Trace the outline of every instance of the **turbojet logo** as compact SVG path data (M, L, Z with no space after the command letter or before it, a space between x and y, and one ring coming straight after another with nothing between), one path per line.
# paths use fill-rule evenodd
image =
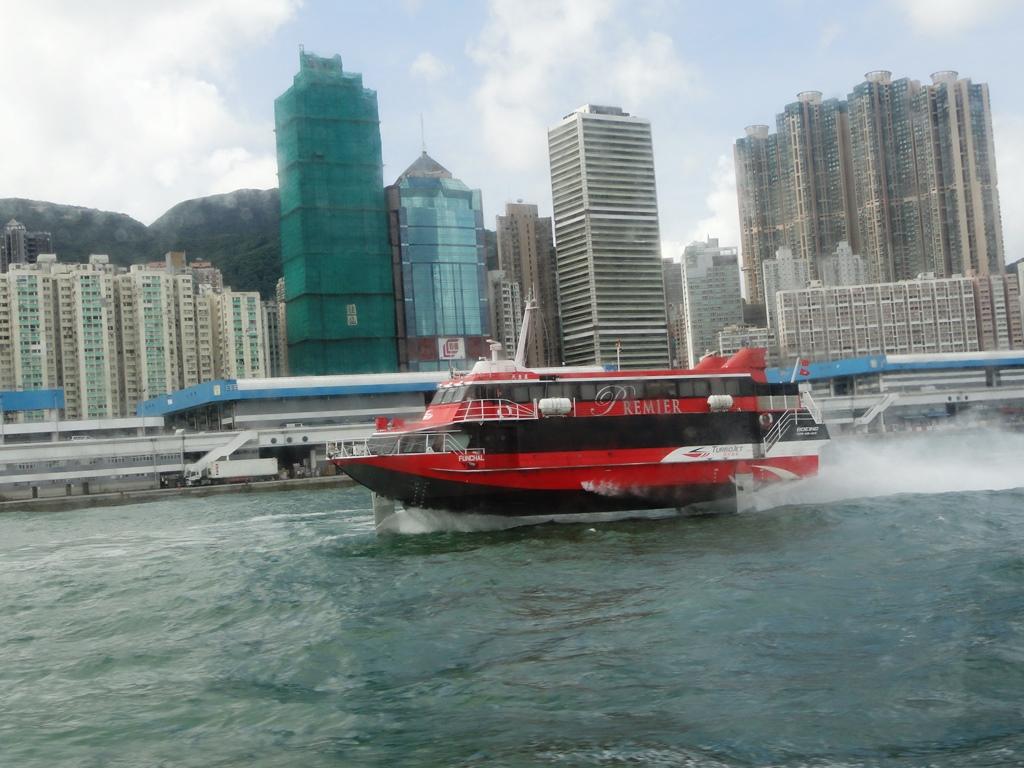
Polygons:
M716 461L749 459L754 456L751 445L735 444L724 444L722 445L700 446L689 446L676 449L672 451L662 459L662 463L670 463L704 461Z

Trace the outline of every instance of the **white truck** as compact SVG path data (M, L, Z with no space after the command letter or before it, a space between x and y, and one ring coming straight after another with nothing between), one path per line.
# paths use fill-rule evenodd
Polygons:
M276 476L278 472L277 458L259 458L254 459L219 460L211 462L204 470L196 471L190 469L186 474L186 484L191 485L217 483L237 482L249 479L260 479Z

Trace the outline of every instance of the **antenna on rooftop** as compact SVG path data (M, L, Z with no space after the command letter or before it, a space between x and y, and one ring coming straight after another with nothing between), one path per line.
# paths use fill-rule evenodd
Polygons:
M423 153L426 154L425 134L424 125L423 113L421 111L420 115L421 131L421 148Z

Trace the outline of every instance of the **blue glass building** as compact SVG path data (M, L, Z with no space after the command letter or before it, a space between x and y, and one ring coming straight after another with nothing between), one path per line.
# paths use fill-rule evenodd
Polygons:
M477 358L488 355L486 339L490 333L485 240L480 190L472 190L424 152L387 190L390 213L390 235L395 278L396 308L400 367L404 370L423 371L469 368Z

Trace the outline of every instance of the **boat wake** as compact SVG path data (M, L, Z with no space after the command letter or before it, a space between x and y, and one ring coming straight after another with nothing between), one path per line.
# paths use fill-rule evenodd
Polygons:
M553 523L560 524L588 524L612 522L630 519L661 519L686 513L673 509L662 509L563 514L543 514L511 517L505 516L446 512L442 510L407 508L397 511L380 522L377 527L377 533L418 534L445 532L478 532L506 530L519 527Z
M851 499L907 494L927 494L968 491L1003 490L1024 487L1024 470L1020 458L1024 453L1024 434L979 429L975 431L948 434L916 433L878 437L836 438L822 454L819 475L795 482L776 485L761 490L755 495L758 511L785 505L826 503Z

